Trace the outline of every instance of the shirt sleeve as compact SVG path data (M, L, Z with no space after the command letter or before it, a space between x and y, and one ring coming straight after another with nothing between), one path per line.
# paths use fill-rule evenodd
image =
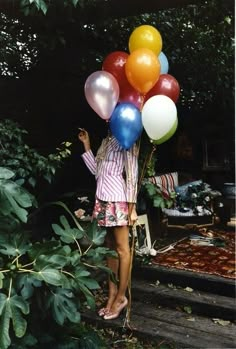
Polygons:
M137 149L135 144L128 150L124 150L124 160L126 175L126 188L127 192L126 194L127 198L127 202L132 203L136 203L137 199L137 192L138 172L138 162Z
M93 152L90 150L87 151L81 155L86 165L92 174L95 175L97 166L96 163L96 162Z

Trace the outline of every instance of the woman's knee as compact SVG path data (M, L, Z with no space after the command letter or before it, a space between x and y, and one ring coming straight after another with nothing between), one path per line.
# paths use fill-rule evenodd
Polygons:
M129 246L121 246L123 245L119 246L119 244L116 248L116 250L118 254L119 257L121 258L125 258L130 256L130 250Z

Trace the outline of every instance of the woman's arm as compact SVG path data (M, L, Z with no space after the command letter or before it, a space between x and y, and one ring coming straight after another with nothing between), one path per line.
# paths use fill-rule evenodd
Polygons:
M126 183L128 208L128 215L129 225L133 225L137 220L138 216L137 217L136 206L137 197L138 175L138 153L136 145L134 144L130 149L126 151L125 149L124 154L124 159L126 174Z
M129 203L136 203L137 199L137 193L138 173L138 157L136 145L135 144L128 150L124 150L124 162L126 174L126 187L127 193L126 191L127 201Z
M88 132L84 129L80 129L80 131L78 135L78 139L83 143L85 152L82 155L82 157L86 165L90 171L91 173L95 175L96 171L96 161L93 153L92 152L90 144L90 138Z
M78 139L82 142L84 146L85 152L90 150L91 149L90 142L90 138L88 133L85 129L79 128L80 132L78 134Z

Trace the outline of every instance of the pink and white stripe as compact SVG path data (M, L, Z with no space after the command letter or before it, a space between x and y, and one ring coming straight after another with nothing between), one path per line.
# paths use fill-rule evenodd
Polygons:
M91 172L91 173L95 175L97 182L96 197L101 200L105 201L122 202L136 202L137 196L138 166L137 155L135 149L135 144L130 150L124 150L119 144L115 137L112 137L107 145L107 148L103 158L96 159L91 150L84 153L82 157L86 165Z

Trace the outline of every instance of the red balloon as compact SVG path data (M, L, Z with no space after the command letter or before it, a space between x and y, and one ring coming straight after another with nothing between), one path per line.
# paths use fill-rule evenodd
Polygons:
M146 101L151 97L155 95L164 95L170 98L176 103L179 97L180 91L180 87L178 82L172 75L168 74L161 74L157 82L151 90L149 91L145 97L145 101Z
M125 66L127 59L129 55L128 53L121 51L115 51L106 56L103 62L102 69L112 74L116 79L120 87L124 82L125 84L127 79L126 77L125 70Z
M126 80L126 84L124 81L120 89L119 102L124 103L124 102L131 103L136 106L139 110L141 110L144 102L144 97L136 90L131 86L127 79Z

